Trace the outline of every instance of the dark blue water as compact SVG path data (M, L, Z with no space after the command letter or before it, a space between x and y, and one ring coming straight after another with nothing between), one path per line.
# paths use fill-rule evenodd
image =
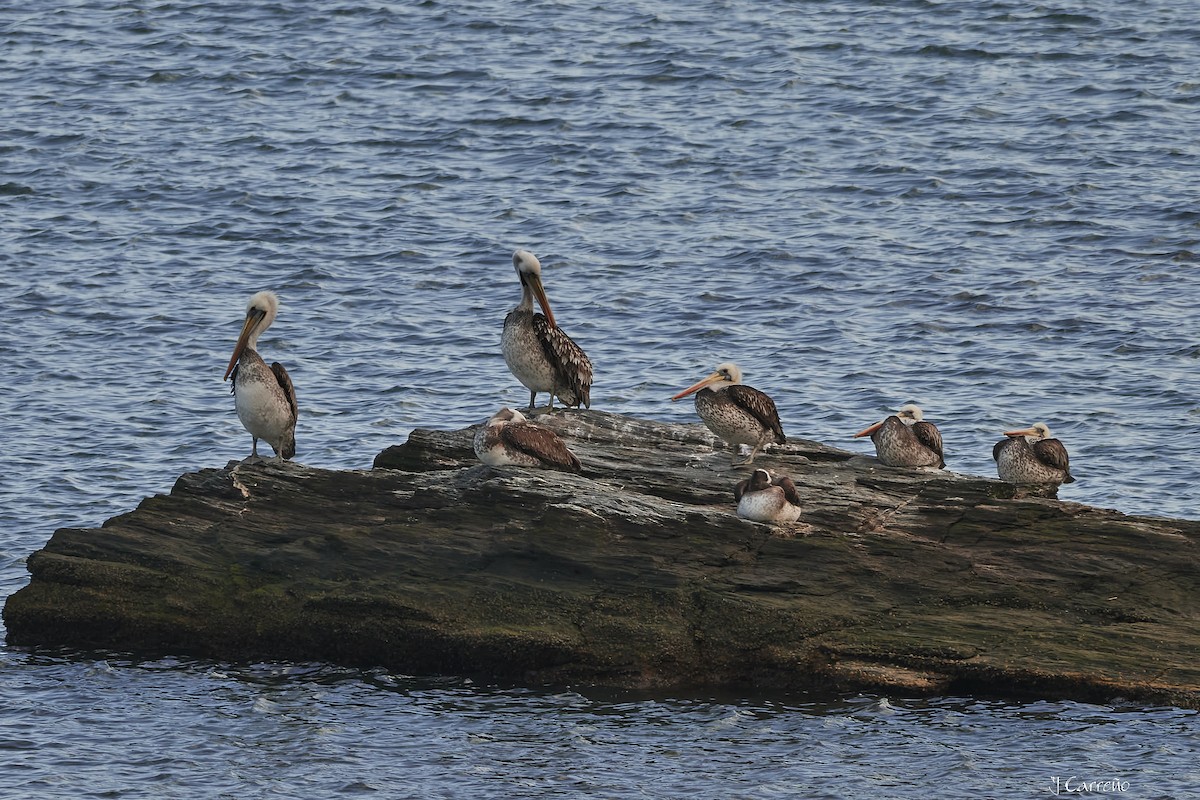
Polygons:
M776 397L787 434L869 451L849 436L910 400L942 427L950 470L992 476L991 447L1003 430L1045 421L1069 448L1077 480L1060 497L1137 513L1200 517L1196 458L1200 218L1195 177L1200 156L1200 6L1174 2L1039 4L1013 2L603 3L198 3L81 1L0 6L0 365L0 595L25 584L24 558L61 525L96 525L191 471L244 456L250 447L221 378L249 295L263 287L279 291L284 307L260 349L288 366L300 394L299 461L319 467L360 468L415 427L462 427L527 397L499 358L500 322L520 295L509 257L520 246L538 253L558 319L596 364L593 407L665 420L690 420L691 406L665 400L722 360L737 360L751 383ZM285 665L257 669L1 651L1 787L15 797L307 797L378 792L385 796L1025 796L1050 793L1051 777L1128 778L1128 797L1184 797L1196 784L1196 716L1182 710L891 698L635 698L506 689Z
M1200 768L1194 758L1200 739L1195 713L1175 709L1046 702L1016 704L965 698L912 699L851 696L833 698L696 696L670 697L489 687L456 680L433 681L304 665L259 665L238 668L179 661L80 660L40 657L21 660L19 685L6 677L5 733L0 742L0 791L7 797L266 797L305 800L316 797L460 798L509 797L698 798L1051 797L1055 781L1122 781L1121 797L1184 798L1200 783Z

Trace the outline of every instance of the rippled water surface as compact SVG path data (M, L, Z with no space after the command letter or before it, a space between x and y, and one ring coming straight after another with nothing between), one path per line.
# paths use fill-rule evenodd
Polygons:
M646 697L505 689L452 680L417 681L384 673L361 673L303 665L260 665L239 668L191 662L38 658L9 660L4 689L8 697L4 738L0 740L0 791L11 797L228 797L314 798L369 795L384 797L828 798L1051 797L1054 781L1121 781L1121 797L1182 798L1200 784L1200 769L1193 757L1200 743L1196 711L1050 702L1015 704L959 698L924 700L854 696L827 698Z
M593 407L667 420L692 420L691 406L665 400L721 360L737 360L750 383L775 396L788 434L869 451L849 435L912 400L944 430L949 469L992 476L991 446L1003 430L1044 420L1069 447L1077 479L1060 497L1132 512L1199 518L1197 269L1200 7L1193 3L853 2L376 3L51 2L0 5L0 65L7 108L0 117L0 589L5 596L27 581L23 558L61 525L95 525L193 470L245 456L249 445L221 379L250 293L276 289L284 307L260 349L289 366L301 401L298 461L319 467L362 467L417 426L460 428L526 396L498 355L500 321L520 295L509 254L521 246L539 254L557 317L597 365ZM282 667L241 673L208 665L57 659L4 650L0 760L20 766L0 780L13 797L320 796L384 789L397 796L922 796L917 787L943 787L945 796L1046 794L1053 774L1131 777L1134 797L1181 796L1195 784L1196 719L1182 710L849 699L602 700Z

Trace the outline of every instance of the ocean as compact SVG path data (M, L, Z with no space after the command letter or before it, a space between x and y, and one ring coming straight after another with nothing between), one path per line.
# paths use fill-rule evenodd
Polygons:
M25 558L61 527L92 527L171 487L178 475L245 457L250 445L222 378L250 295L272 288L282 307L259 349L288 367L300 398L297 462L357 470L417 427L460 428L529 399L499 355L501 323L521 295L510 257L517 247L535 251L558 322L588 353L596 369L592 408L669 421L694 421L692 406L668 398L726 360L777 401L786 434L870 453L852 434L913 401L943 430L948 470L994 477L991 449L1004 431L1044 421L1069 449L1076 481L1059 498L1136 514L1200 518L1200 465L1189 447L1200 419L1198 314L1200 6L1187 3L915 1L525 3L331 0L250 3L57 0L0 8L0 65L8 108L0 124L0 596L26 584ZM1187 709L995 698L623 693L584 687L514 687L305 664L244 665L0 646L0 796L19 798L605 797L609 798L1022 797L1085 793L1145 798L1200 796L1200 719Z

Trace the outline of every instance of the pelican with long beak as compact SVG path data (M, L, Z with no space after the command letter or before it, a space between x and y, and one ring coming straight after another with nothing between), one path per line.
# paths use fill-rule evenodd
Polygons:
M258 458L257 443L260 438L272 446L277 460L290 459L295 455L295 428L298 412L295 390L286 369L276 361L268 367L257 351L257 339L275 320L278 308L278 298L272 291L260 291L249 300L243 326L223 379L232 379L232 390L239 419L252 437L252 458Z
M735 486L734 494L738 516L755 522L778 523L793 522L800 518L801 510L800 500L793 481L785 476L773 476L768 470L759 468L754 470L750 478L742 481Z
M709 430L733 448L733 465L744 465L752 463L759 450L770 441L783 445L786 440L774 401L762 391L742 384L742 375L738 366L730 361L718 365L710 375L673 396L671 401L676 401L694 393L696 412ZM741 444L751 445L752 449L746 460L736 461Z
M1018 484L1060 484L1074 482L1075 478L1070 474L1069 459L1065 446L1056 438L1052 438L1048 426L1043 423L1037 423L1028 428L1003 432L1006 438L996 443L993 449L993 457L997 464L998 474L1001 480Z
M531 423L518 411L503 407L485 423L476 433L473 440L474 451L482 462L491 466L519 466L540 467L578 473L581 469L581 463L557 434L552 430Z
M897 413L855 434L855 438L869 435L876 448L878 460L886 466L905 467L935 466L940 469L945 467L942 435L934 424L923 420L923 411L914 404L907 404L899 408Z
M502 339L502 351L509 370L530 392L529 411L534 408L537 393L550 393L548 409L552 409L556 395L567 407L590 407L590 393L593 377L592 365L585 353L571 338L558 327L542 283L540 261L528 250L517 250L513 255L513 264L522 285L522 300L505 318ZM535 313L533 306L535 298L543 313Z

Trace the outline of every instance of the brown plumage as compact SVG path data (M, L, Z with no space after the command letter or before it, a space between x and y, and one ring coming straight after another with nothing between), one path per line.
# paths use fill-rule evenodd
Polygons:
M887 466L908 467L936 466L940 469L945 467L942 438L937 426L923 420L923 411L915 404L906 404L899 409L897 415L892 415L856 434L855 438L869 435L876 448L877 456L880 462Z
M1069 457L1065 447L1057 438L1052 438L1048 427L1043 423L1037 423L1029 428L1004 432L1006 438L996 443L993 448L993 458L997 463L998 475L1002 480L1020 484L1036 484L1041 483L1058 484L1075 482L1075 478L1070 473Z
M268 367L257 351L257 337L275 321L279 301L273 292L264 291L253 295L247 307L245 321L225 374L226 379L231 379L237 413L246 430L252 435L252 457L257 458L257 441L261 438L271 445L279 459L292 459L296 453L295 432L298 410L295 388L285 368L277 361Z
M775 403L769 396L759 390L741 383L742 377L740 369L730 361L718 365L713 373L672 397L675 401L694 393L696 412L708 428L733 448L735 464L749 464L764 445L771 441L782 445L786 440ZM750 445L752 449L748 457L740 462L735 461L740 444Z
M734 492L738 515L744 518L760 522L790 522L799 518L801 511L801 503L794 484L791 479L785 476L772 476L769 471L760 468L755 469L751 477L738 483L735 487Z
M475 452L482 462L491 466L501 466L512 465L550 468L577 473L581 471L581 463L554 431L529 422L519 411L503 408L476 432L473 443Z
M522 301L505 318L501 346L506 363L512 373L530 392L529 410L534 408L537 393L550 393L548 408L552 408L556 396L568 407L590 407L590 391L593 380L592 364L582 349L558 327L542 284L540 262L531 252L519 250L513 254L513 262L522 286ZM533 308L535 299L545 313L536 313Z
M556 375L551 400L556 396L568 407L590 407L590 393L593 377L592 365L581 347L568 335L542 315L533 314L532 325L546 358L554 367Z

